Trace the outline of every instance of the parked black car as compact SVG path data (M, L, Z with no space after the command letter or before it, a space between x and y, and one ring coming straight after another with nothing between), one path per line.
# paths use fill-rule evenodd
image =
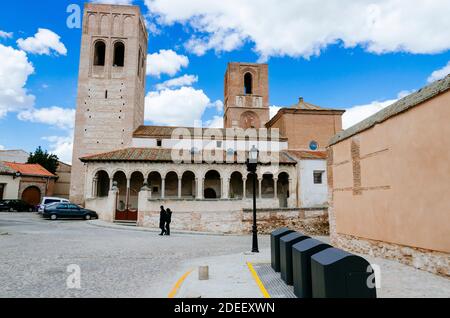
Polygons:
M53 220L61 219L65 218L70 219L76 219L76 218L88 220L93 219L97 219L98 217L97 212L93 211L82 208L74 204L62 203L57 203L46 206L43 213L43 217Z
M31 212L35 211L35 207L21 200L2 200L4 201L0 201L0 211L19 212Z

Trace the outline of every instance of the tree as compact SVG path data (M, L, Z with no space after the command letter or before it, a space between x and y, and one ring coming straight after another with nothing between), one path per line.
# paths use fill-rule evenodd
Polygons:
M52 173L55 174L57 169L59 165L59 159L56 155L52 154L50 154L46 151L44 152L40 146L39 146L34 153L30 153L30 155L28 159L28 163L31 164L39 164L47 170Z

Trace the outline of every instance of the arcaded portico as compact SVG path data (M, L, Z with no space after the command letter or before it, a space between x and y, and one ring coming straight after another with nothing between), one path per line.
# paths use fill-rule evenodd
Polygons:
M163 150L153 149L139 149L133 148L102 155L91 156L82 159L87 165L86 173L85 196L89 202L107 197L114 186L118 192L117 211L137 211L144 207L139 206L139 194L144 187L148 193L148 200L153 202L170 200L197 201L226 201L233 202L235 207L246 208L253 197L252 176L247 171L246 165L237 163L207 164L175 164L170 157L163 158ZM265 208L282 208L295 207L297 203L297 184L296 161L282 155L282 162L278 165L261 165L258 170L257 190L256 197Z

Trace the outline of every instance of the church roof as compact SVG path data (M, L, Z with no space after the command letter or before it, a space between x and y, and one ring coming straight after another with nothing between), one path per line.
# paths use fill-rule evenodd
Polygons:
M304 151L288 150L287 153L293 157L297 158L299 160L323 160L327 159L327 155L328 156L326 151Z
M201 139L204 136L206 131L217 130L222 134L223 138L219 138L224 140L228 133L235 131L237 129L231 128L199 128L189 127L151 126L143 125L138 127L133 134L133 138L153 138L170 139L176 129L186 129L189 133L192 138L196 137L201 131ZM280 136L278 141L287 141L287 139L281 136ZM270 130L267 137L260 137L270 141ZM227 136L234 139L234 135L230 136ZM258 134L259 132L257 129L256 131Z
M79 159L83 162L173 162L172 153L173 149L155 148L126 148L118 150L104 153L86 156ZM295 165L296 161L284 152L279 152L279 162L282 164L291 164ZM223 162L226 163L227 157L227 153L222 150ZM238 158L236 154L234 154L234 163L238 163ZM274 155L274 160L277 159ZM206 152L204 156L207 156Z
M432 83L416 92L401 99L395 103L352 127L335 135L330 142L330 146L331 146L355 135L387 120L425 102L430 99L440 94L450 90L450 73L446 78Z
M12 169L7 165L4 162L0 161L0 174L4 174L8 175L10 174L14 174L16 171Z
M342 114L346 111L341 109L326 108L309 103L305 102L303 98L299 98L299 103L290 107L285 107L281 108L278 112L265 126L269 128L273 126L284 114L311 114L318 115L316 114L325 115Z
M6 167L6 171L11 171L12 169L13 173L17 172L23 175L30 176L51 177L56 177L55 175L50 172L40 165L38 164L25 164L19 163L3 162L2 165ZM0 168L1 170L1 166L0 164Z

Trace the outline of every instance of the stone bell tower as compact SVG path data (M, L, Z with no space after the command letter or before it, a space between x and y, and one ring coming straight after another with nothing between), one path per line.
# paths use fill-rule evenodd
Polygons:
M98 4L87 3L84 9L79 71L77 103L70 196L71 201L80 204L84 204L85 198L85 172L83 164L78 158L91 154L101 153L131 146L133 133L136 128L144 123L144 107L146 72L146 63L148 36L139 6L129 6Z
M269 99L268 64L233 63L229 63L225 76L225 96L224 103L225 107L224 118L224 128L263 128L270 118Z

